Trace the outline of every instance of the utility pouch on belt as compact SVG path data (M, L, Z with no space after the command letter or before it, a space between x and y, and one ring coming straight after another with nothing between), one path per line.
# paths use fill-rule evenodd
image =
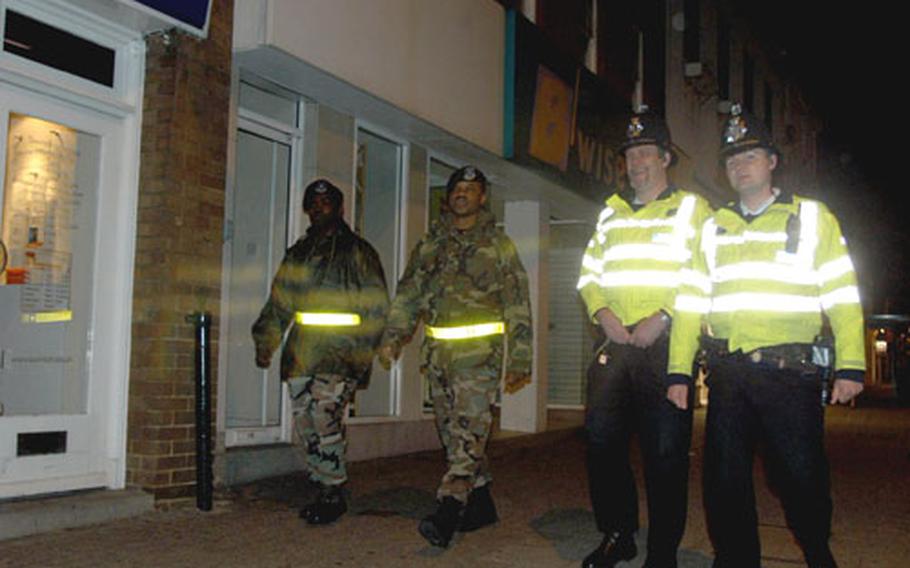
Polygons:
M835 354L834 346L832 338L820 335L816 337L812 347L812 362L816 365L822 386L821 401L823 406L830 404L834 366Z
M832 369L834 361L834 347L832 338L824 336L817 336L812 346L812 362L818 367L823 368Z
M710 361L729 356L728 343L726 339L719 339L703 335L700 341L701 350L706 361L710 362Z
M804 374L813 374L817 372L817 367L812 361L812 345L793 343L760 348L745 355L752 362L773 368L794 370Z

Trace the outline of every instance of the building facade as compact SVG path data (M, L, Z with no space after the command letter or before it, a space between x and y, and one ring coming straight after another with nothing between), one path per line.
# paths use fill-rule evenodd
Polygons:
M195 492L194 329L187 316L204 311L213 315L215 482L229 485L297 470L301 463L291 444L289 401L275 370L256 369L249 332L284 252L307 228L300 206L304 186L315 177L330 177L345 193L345 217L379 252L392 291L413 247L436 216L449 172L469 162L481 168L492 182L492 209L516 244L530 278L536 351L532 386L500 400L500 428L531 433L546 430L548 408L582 408L589 329L574 289L581 256L604 198L624 184L622 163L613 150L631 106L644 103L666 113L681 157L673 179L717 202L727 197L717 166L716 151L725 104L751 97L751 108L770 123L799 185L814 184L816 123L793 87L781 78L725 2L662 0L623 10L601 0L567 2L562 17L553 2L497 2L490 0L278 0L202 1L200 13L169 14L132 0L1 0L4 46L0 59L3 233L9 260L0 285L0 498L84 488L142 487L161 501L186 498ZM358 460L438 447L415 344L389 372L376 365L369 389L359 392L348 421L349 457ZM72 63L62 56L30 57L25 38L36 22L101 47L96 64Z

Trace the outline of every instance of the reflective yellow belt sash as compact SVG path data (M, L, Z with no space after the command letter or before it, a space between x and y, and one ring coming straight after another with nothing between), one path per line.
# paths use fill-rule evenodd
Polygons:
M360 325L361 321L360 315L355 313L312 312L297 312L295 315L295 321L299 324L303 325L322 326L356 326Z
M427 335L436 339L448 340L472 338L477 338L492 335L502 334L505 330L505 326L503 322L493 322L461 326L441 327L426 326L426 331Z

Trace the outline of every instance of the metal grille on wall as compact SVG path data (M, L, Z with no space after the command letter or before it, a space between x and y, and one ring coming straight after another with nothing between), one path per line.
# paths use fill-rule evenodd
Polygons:
M557 223L550 226L551 247L549 253L550 303L549 307L548 384L548 405L579 406L585 404L585 371L591 355L593 339L589 332L590 328L583 305L576 289L582 258L587 241L594 228L586 223Z

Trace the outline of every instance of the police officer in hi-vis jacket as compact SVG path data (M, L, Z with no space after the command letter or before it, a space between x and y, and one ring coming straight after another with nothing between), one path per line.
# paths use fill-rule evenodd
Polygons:
M601 544L583 561L584 568L611 567L638 554L634 536L638 528L638 500L635 480L629 463L630 439L637 432L644 464L648 511L647 568L676 567L676 552L684 531L687 511L688 465L693 413L684 392L680 408L667 400L666 372L669 330L675 319L674 304L697 242L696 229L711 212L705 199L670 184L667 171L675 159L667 126L661 117L648 112L633 114L628 121L620 150L624 155L630 188L608 198L583 258L578 288L592 321L600 327L606 340L589 369L585 426L588 440L587 467L590 495L598 530L604 534Z
M848 403L862 390L865 366L863 318L853 265L835 215L822 203L774 186L773 179L781 158L763 124L735 106L722 134L720 157L728 179L740 199L722 207L699 229L701 245L692 262L692 275L676 298L676 316L671 335L669 373L670 388L684 391L691 388L691 361L700 341L707 353L709 397L705 445L704 486L708 528L715 547L715 568L759 568L760 550L753 484L753 457L757 448L763 448L770 476L775 479L788 521L811 568L836 567L829 545L832 507L824 443L823 377L831 367L834 375L831 403ZM835 347L832 361L817 338L829 327Z

